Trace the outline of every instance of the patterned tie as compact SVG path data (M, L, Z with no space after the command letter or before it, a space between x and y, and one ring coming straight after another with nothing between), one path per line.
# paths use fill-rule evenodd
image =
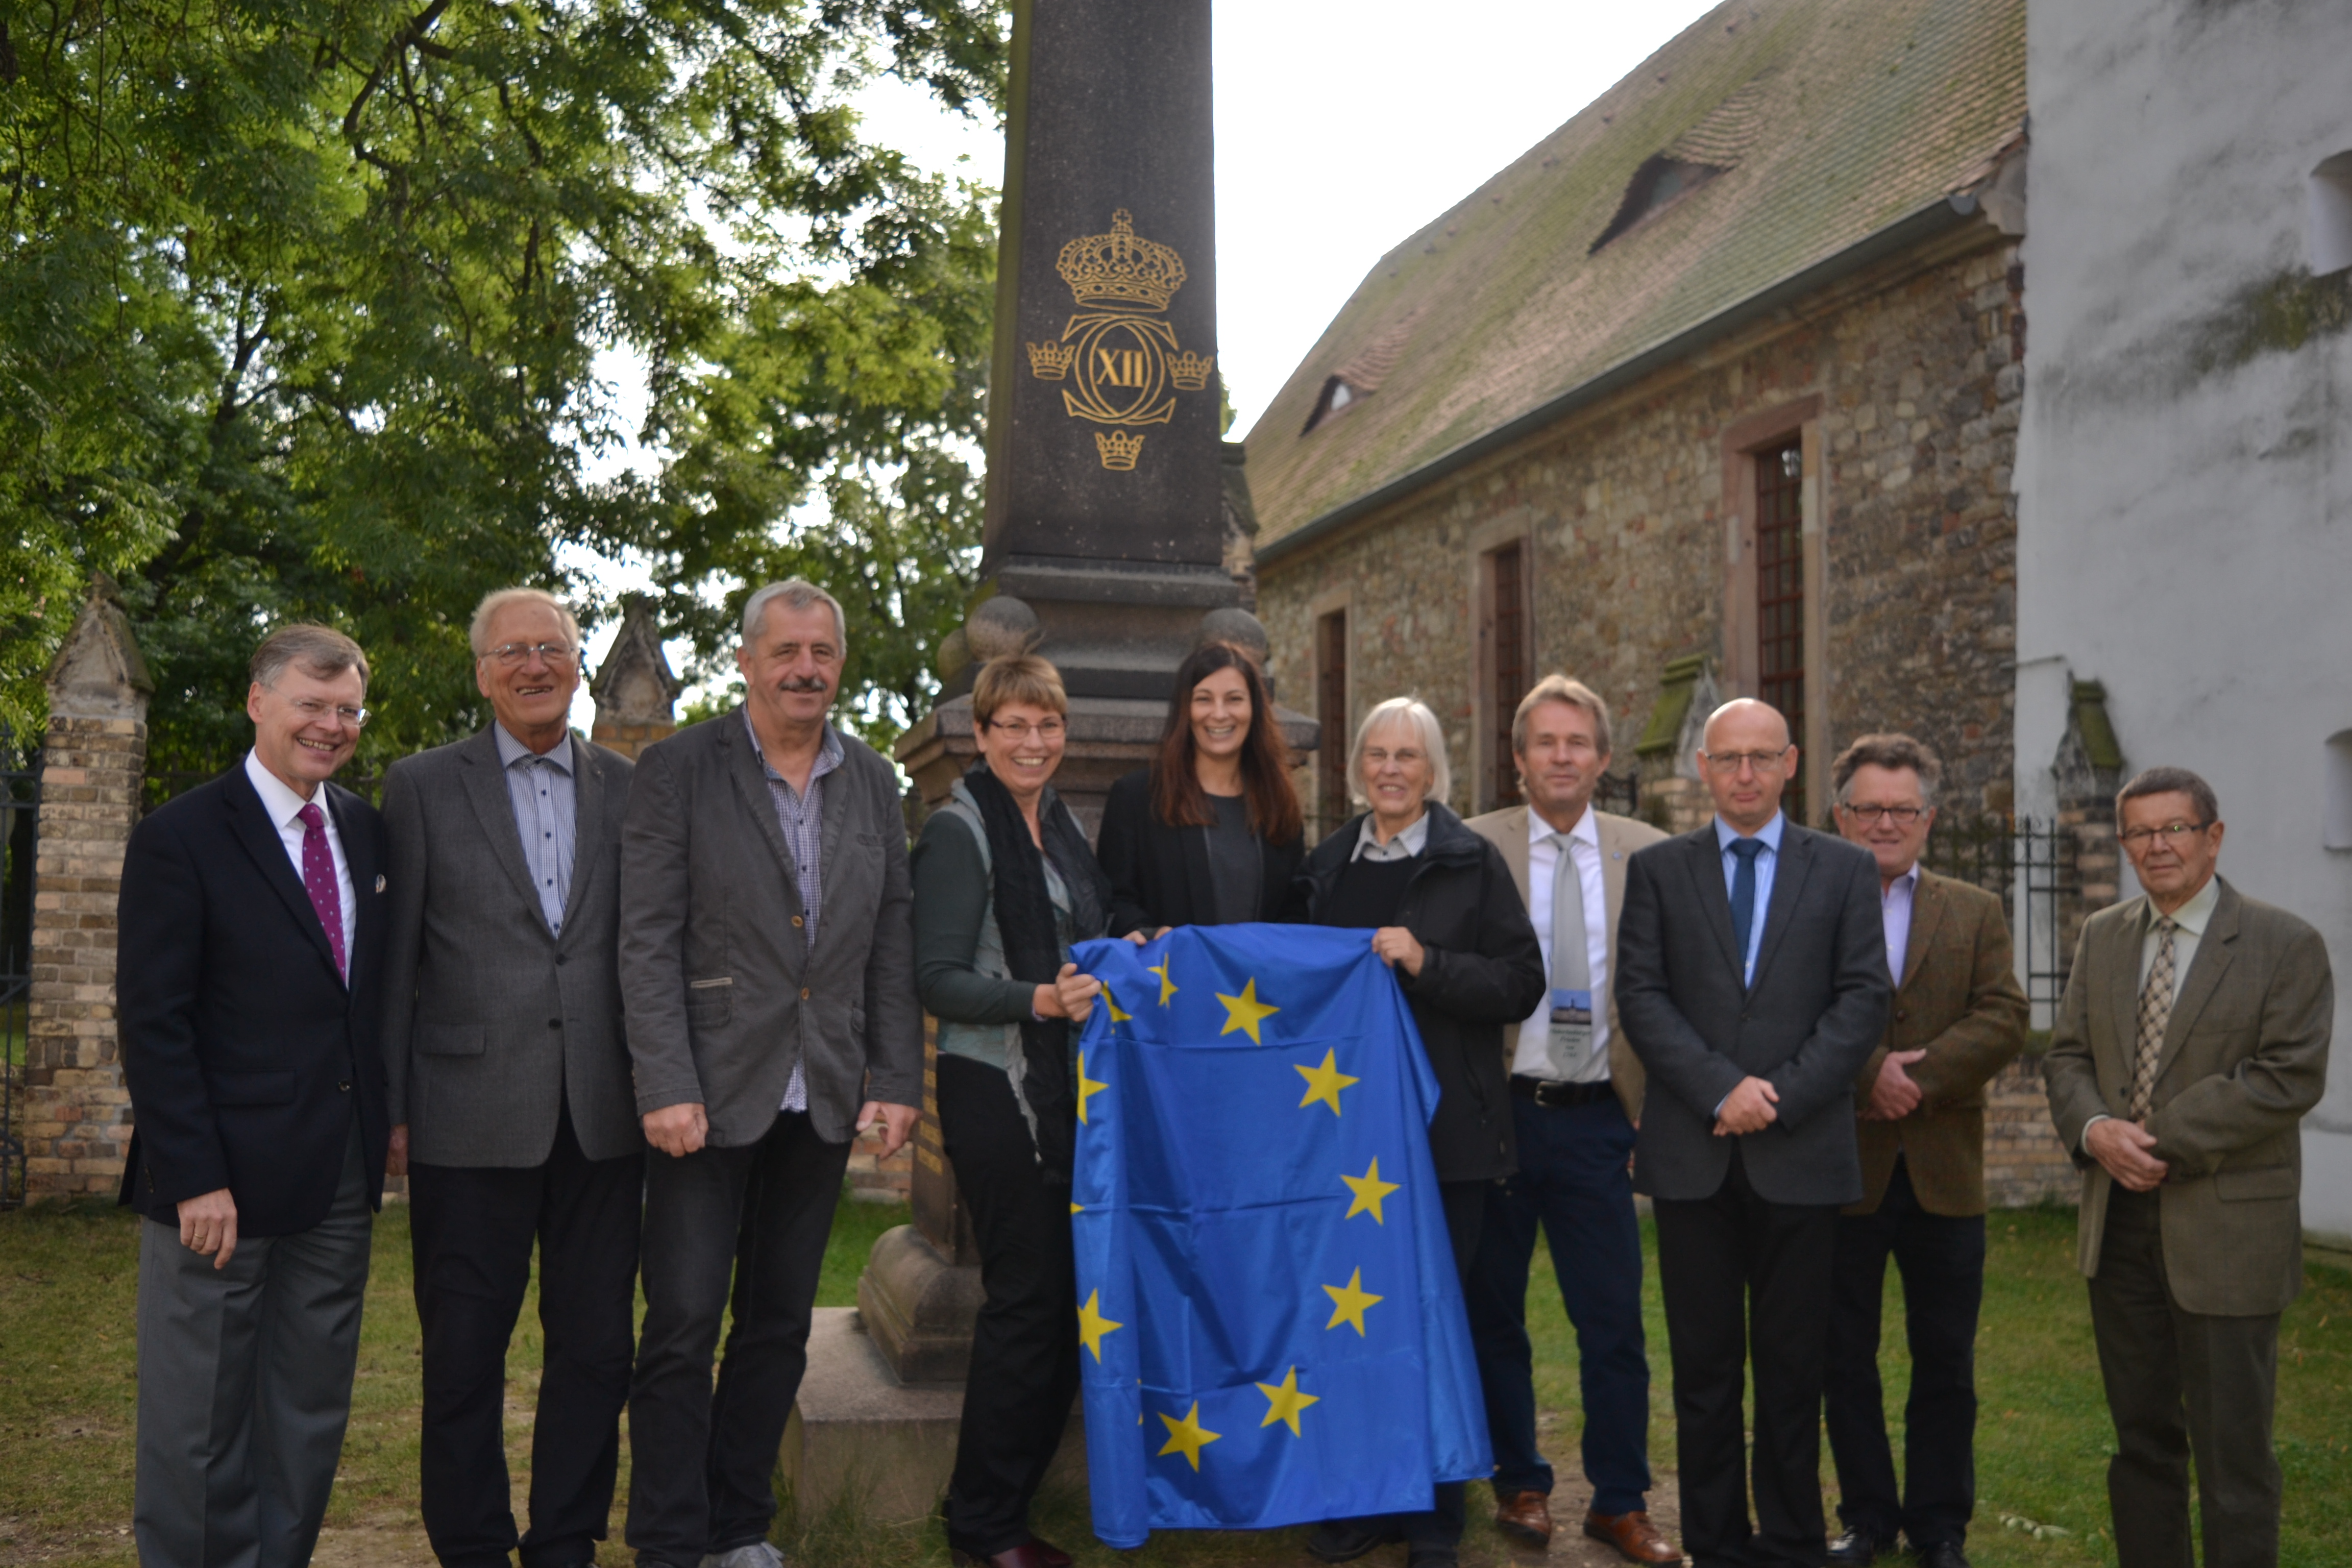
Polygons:
M1589 994L1591 984L1586 915L1580 872L1572 857L1570 836L1556 832L1550 836L1556 849L1551 909L1552 955L1549 979L1553 989ZM1555 1050L1549 1062L1556 1079L1575 1080L1582 1075L1588 1064L1584 1061L1562 1061Z
M2139 995L2129 1110L2132 1120L2144 1121L2150 1113L2158 1060L2174 999L2176 962L2174 942L2175 921L2167 915L2155 922L2158 939L2156 953Z
M1757 887L1756 858L1765 846L1761 838L1743 837L1735 838L1727 847L1738 860L1730 902L1736 939L1737 958L1745 986L1747 983L1749 945L1754 919Z
M324 829L324 816L318 805L311 803L302 805L297 816L305 826L302 851L303 881L311 904L325 931L340 974L348 982L348 966L337 874Z

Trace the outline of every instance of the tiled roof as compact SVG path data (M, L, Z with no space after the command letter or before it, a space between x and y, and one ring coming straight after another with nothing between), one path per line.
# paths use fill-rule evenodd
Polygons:
M2024 0L1730 0L1689 27L1585 110L1377 264L1248 434L1248 472L1266 544L1457 449L1857 244L1985 174L1998 151L2020 133L2025 112ZM1658 208L1593 252L1639 167L1658 155L1726 169ZM1337 374L1372 392L1302 436L1328 379Z

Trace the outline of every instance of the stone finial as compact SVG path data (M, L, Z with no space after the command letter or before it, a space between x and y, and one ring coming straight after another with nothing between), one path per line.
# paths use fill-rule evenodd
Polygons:
M623 596L624 616L620 631L590 687L599 722L628 727L673 725L675 721L675 702L683 686L668 665L649 597L633 594Z
M1034 610L1020 598L1000 594L986 600L968 616L963 630L967 647L976 662L1029 652L1042 639L1043 626Z
M1253 613L1244 608L1229 606L1211 610L1203 616L1193 643L1196 648L1214 643L1223 643L1249 655L1262 671L1266 668L1270 651L1270 638L1264 626Z
M1696 753L1702 744L1706 720L1718 704L1717 688L1709 661L1702 655L1689 655L1668 662L1662 673L1661 690L1635 748L1645 785L1654 778L1671 776L1698 780Z
M103 573L94 575L89 595L53 659L46 678L52 716L90 719L143 719L153 683L122 607L117 584Z

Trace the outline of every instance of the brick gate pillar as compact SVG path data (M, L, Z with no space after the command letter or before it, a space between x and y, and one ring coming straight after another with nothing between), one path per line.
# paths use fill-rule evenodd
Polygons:
M32 1197L114 1193L121 1178L131 1125L115 1030L116 910L123 854L138 809L147 744L146 713L152 684L110 580L100 575L47 676L49 712L44 751L31 947L26 1070L27 1191Z

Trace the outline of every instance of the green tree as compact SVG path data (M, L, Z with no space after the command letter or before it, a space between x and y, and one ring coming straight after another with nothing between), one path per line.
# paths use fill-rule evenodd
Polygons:
M719 608L744 577L797 566L856 603L863 710L880 731L924 698L929 648L963 592L976 531L972 477L992 263L989 193L926 175L864 137L850 100L881 72L927 85L950 111L989 113L1001 88L1002 17L982 0L187 0L0 5L0 440L30 458L0 479L0 716L23 723L38 715L37 677L92 567L117 571L158 683L152 748L159 765L214 765L242 742L243 663L260 626L296 616L330 620L361 638L375 668L366 752L381 760L478 725L464 622L481 592L512 581L567 586L561 551L640 552L654 564L674 621L715 656ZM591 459L622 438L595 358L615 348L649 368L654 474L592 480Z

